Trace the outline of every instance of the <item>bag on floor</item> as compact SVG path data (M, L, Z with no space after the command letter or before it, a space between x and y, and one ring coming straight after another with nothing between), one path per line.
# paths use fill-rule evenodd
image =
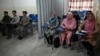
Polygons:
M54 38L54 46L55 48L59 48L60 46L60 41L59 37L55 37L57 38Z

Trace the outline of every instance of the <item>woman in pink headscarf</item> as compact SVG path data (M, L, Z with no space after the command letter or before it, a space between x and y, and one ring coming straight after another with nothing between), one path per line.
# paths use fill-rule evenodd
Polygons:
M94 51L93 50L96 42L95 39L95 34L98 33L98 28L95 18L94 14L91 12L92 13L88 13L88 14L85 21L80 25L79 30L80 32L82 29L82 28L86 31L87 35L86 36L82 41L83 45L84 45L88 52L86 52L90 55L94 55Z
M67 14L67 18L64 19L61 25L62 28L64 28L64 32L61 33L61 35L60 40L62 46L63 43L65 39L66 43L67 44L70 46L71 42L70 40L72 35L73 30L76 28L76 22L74 18L73 19L73 15L72 12L68 12Z
M98 32L98 28L95 18L94 14L91 12L92 13L88 13L88 14L85 21L80 25L79 30L80 32L82 29L82 28L87 32L86 41L87 41L93 45L95 45L93 42L95 38L94 39L94 35Z

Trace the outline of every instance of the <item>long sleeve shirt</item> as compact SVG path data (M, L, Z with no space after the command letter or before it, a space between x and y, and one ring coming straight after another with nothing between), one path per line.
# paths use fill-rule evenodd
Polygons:
M67 20L69 19L64 19L61 25L61 27L65 29L70 28L72 30L74 30L76 27L76 23L75 19L71 19Z
M29 23L30 18L26 16L22 16L24 17L22 18L20 24L24 25L25 23L25 25Z
M16 16L12 17L12 19L11 24L15 24L19 23L19 17L17 16Z

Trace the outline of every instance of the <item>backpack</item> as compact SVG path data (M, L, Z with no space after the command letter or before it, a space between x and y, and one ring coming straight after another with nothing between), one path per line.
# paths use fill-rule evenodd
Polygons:
M60 41L59 37L55 37L57 38L54 38L54 42L53 43L55 48L59 48L60 46Z

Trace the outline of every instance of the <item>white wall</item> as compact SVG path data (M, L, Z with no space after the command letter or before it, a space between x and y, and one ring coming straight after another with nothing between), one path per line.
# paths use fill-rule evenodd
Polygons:
M93 9L94 14L97 15L97 11L99 10L96 9L99 9L99 0L94 0L94 4Z
M22 15L22 11L28 11L28 14L32 13L37 14L36 1L37 0L0 0L0 20L3 16L3 11L8 11L10 16L12 16L11 12L13 11L11 10L16 10L18 13L18 15Z

